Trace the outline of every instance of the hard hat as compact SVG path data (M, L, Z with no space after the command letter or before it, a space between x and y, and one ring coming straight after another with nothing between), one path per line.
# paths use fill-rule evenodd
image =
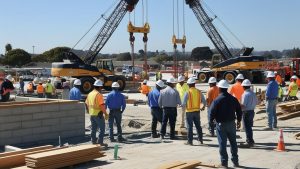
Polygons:
M251 86L251 82L247 79L245 79L242 83L241 85L244 86Z
M76 79L74 82L74 85L80 86L81 84L81 80L80 79Z
M275 76L274 72L270 71L269 73L268 71L267 78L274 78Z
M120 86L118 82L113 82L111 87L114 88L119 88Z
M175 80L172 76L171 78L167 79L167 83L173 83L173 84L177 83L176 80L176 78Z
M195 78L192 77L188 79L187 84L195 84L196 82Z
M14 80L12 79L14 78L10 75L9 75L5 78L8 79L10 81Z
M290 78L293 79L297 79L299 78L295 75L294 75Z
M47 82L50 83L51 83L51 79L48 79Z
M146 84L147 82L147 80L145 80L144 79L143 84Z
M274 74L277 74L279 72L275 71L274 70Z
M164 87L165 85L163 81L162 80L158 80L156 83L156 85L158 85L160 87Z
M185 81L185 76L179 76L178 78L178 82L182 82Z
M220 88L229 88L229 85L227 81L226 80L222 80L216 85Z
M101 80L97 80L94 82L94 86L101 87L103 86L103 82Z
M41 84L44 82L40 81L37 83Z
M214 83L218 82L217 81L215 77L210 77L208 82L209 84Z
M241 80L245 79L244 78L243 74L238 74L236 78L236 80L240 79Z

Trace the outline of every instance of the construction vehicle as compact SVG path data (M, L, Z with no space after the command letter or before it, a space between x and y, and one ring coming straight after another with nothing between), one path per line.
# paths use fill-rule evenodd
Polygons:
M104 90L111 90L111 84L116 81L120 84L120 90L124 90L126 85L125 81L125 77L121 75L119 76L115 75L112 60L101 60L97 61L96 65L92 65L100 51L105 45L112 35L120 23L127 12L132 12L139 0L120 0L120 1L112 12L109 17L105 18L106 21L100 30L88 51L84 59L82 59L72 52L64 53L65 58L64 62L58 62L52 63L51 75L56 77L59 76L64 76L76 78L80 79L82 83L81 91L85 94L89 93L93 88L93 84L96 79L101 79L104 83Z
M212 24L213 19L208 16L201 3L200 0L186 0L186 2L193 11L201 26L216 48L220 54L214 55L212 59L212 65L210 70L202 70L198 71L196 76L200 82L204 83L208 81L209 77L215 76L218 79L225 79L231 84L235 82L235 78L240 72L248 79L255 82L260 82L264 80L264 74L265 58L261 56L252 56L251 54L254 48L244 48L235 56L231 53L226 44L214 25Z

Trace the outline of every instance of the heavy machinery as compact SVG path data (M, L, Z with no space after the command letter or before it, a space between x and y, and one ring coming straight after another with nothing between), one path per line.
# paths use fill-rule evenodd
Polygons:
M213 19L208 16L201 3L200 0L186 0L186 2L193 11L199 22L201 26L204 30L218 51L220 55L214 55L212 59L212 65L210 70L199 70L196 76L200 82L208 82L209 77L213 76L219 79L226 79L230 83L235 83L235 78L237 74L241 73L245 76L252 81L258 82L263 81L264 73L264 67L265 61L264 57L258 56L250 56L254 48L244 48L235 56L232 55L225 42L219 33L216 28L212 23Z
M82 83L81 91L86 94L90 92L93 88L93 84L96 79L101 79L104 83L104 89L111 90L111 84L115 81L119 82L120 86L120 90L124 89L126 85L124 76L118 76L114 74L114 69L113 65L112 60L101 60L97 61L96 65L92 65L95 59L101 50L105 45L116 29L127 12L132 12L139 0L120 0L120 1L115 8L108 18L105 18L106 20L104 24L98 33L96 37L83 60L74 53L70 51L70 52L64 54L65 59L64 62L60 62L52 63L51 75L56 77L59 76L66 76L80 79Z

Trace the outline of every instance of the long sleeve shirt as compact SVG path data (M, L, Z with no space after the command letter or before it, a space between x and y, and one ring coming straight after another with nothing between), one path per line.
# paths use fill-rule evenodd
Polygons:
M159 97L159 106L163 108L166 107L177 107L177 105L181 105L181 101L178 91L174 89L169 86L168 85L165 89L161 90L161 93Z
M273 100L277 98L278 96L278 84L275 80L271 80L268 84L266 90L266 99L269 100Z
M159 105L158 100L160 95L160 91L159 90L155 88L155 89L151 91L148 95L148 103L149 107L159 107Z
M184 96L184 97L183 101L182 106L186 106L186 105L188 101L188 92L186 92ZM201 102L204 106L205 107L207 103L205 98L203 94L201 92Z
M232 121L236 119L239 121L241 121L242 116L242 112L240 104L238 100L234 97L228 93L227 92L225 93L221 93L212 103L210 109L210 122L213 122L213 120L217 120L215 121L219 123L225 122L229 122Z
M219 88L216 86L212 86L214 87L210 87L206 95L206 100L208 108L211 104L212 102L212 101L216 99L218 97L219 93Z
M69 99L72 100L76 100L80 101L82 98L82 96L80 91L77 87L73 87L70 91L69 95Z
M258 104L258 100L255 94L252 90L248 89L247 90L246 89L244 93L243 93L241 101L242 109L244 111L254 110L257 104Z
M122 113L125 110L126 106L125 96L118 91L116 90L112 90L114 91L111 91L108 95L106 99L106 104L105 102L106 108L111 109L121 109Z

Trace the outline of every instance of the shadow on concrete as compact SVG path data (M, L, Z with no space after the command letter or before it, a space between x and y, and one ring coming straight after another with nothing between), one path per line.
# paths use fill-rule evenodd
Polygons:
M254 149L269 150L273 150L277 148L277 143L255 143L253 148L252 146L250 149ZM291 149L287 149L287 147L298 146L299 146L299 144L287 143L285 143L285 145L287 152L291 152L295 151L296 152L300 152L300 150Z
M239 167L235 167L237 168L250 169L268 169L266 168L262 168L256 167L252 167L240 165Z
M98 167L96 168L106 165L110 164L113 162L102 161L98 160L95 160L91 161L84 163L72 166L72 168L81 169L89 168Z

